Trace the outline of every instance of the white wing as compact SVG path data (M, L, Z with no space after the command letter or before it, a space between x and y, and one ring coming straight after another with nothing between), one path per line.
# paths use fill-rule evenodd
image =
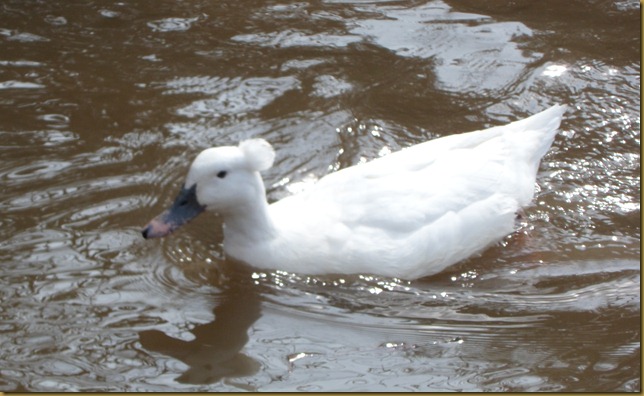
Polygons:
M552 142L564 108L556 106L530 118L504 126L452 136L420 144L382 158L328 175L306 191L271 205L271 213L286 240L298 241L298 248L283 246L293 252L301 251L298 267L301 272L317 273L316 268L324 268L324 272L346 273L346 267L355 272L373 272L411 278L437 272L452 264L465 258L512 232L516 210L530 201L533 195L535 175L540 159Z

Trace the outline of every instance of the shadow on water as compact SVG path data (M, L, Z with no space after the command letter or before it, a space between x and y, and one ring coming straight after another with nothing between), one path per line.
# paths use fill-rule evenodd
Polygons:
M221 295L217 296L218 303L213 310L214 320L208 323L196 325L190 332L195 338L189 342L172 337L159 330L147 330L139 332L139 339L143 347L147 350L164 354L184 362L190 368L175 380L187 384L210 384L215 383L225 378L250 376L256 373L260 367L260 363L254 359L240 352L249 340L248 330L261 317L261 305L260 296L252 285L231 282Z

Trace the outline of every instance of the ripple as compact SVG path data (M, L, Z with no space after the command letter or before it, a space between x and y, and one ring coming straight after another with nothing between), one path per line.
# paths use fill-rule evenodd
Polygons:
M231 38L231 40L242 43L259 45L259 46L284 48L293 47L346 47L351 44L363 40L359 35L341 35L319 34L307 34L300 31L287 30L285 31L267 33L238 35Z
M39 116L38 119L42 120L56 128L63 128L68 127L70 121L69 117L61 114L44 114L46 115Z
M133 174L120 177L109 177L100 179L96 179L90 182L75 182L65 185L60 185L47 189L32 191L22 195L14 197L0 203L0 207L3 207L5 211L10 212L30 209L67 202L72 202L74 198L80 198L94 194L111 191L118 189L140 185L142 183L154 183L153 175L147 174L141 175ZM151 203L152 196L138 198L132 197L126 198L133 202L137 199L145 203ZM72 210L78 209L76 208L69 208Z
M326 384L325 389L335 389L333 383L309 370L329 365L360 379L355 389L379 389L386 381L387 389L422 390L486 390L490 391L517 390L567 389L569 385L541 375L538 367L572 368L591 357L582 354L576 335L553 330L552 323L576 312L588 313L599 310L609 316L615 300L600 304L586 304L584 295L602 298L620 283L608 281L585 287L580 280L562 279L563 291L526 290L524 279L543 284L543 279L560 279L556 270L549 274L545 266L538 275L526 272L523 277L498 279L515 290L511 293L494 291L485 285L491 278L473 289L464 290L437 280L422 283L372 277L342 278L301 278L287 273L269 274L256 273L255 280L260 285L280 289L280 294L269 294L268 311L276 310L282 321L290 322L293 314L319 323L320 328L344 329L345 345L337 349L327 343L327 348L303 349L297 345L316 345L317 331L309 330L304 340L290 338L286 342L298 352L288 356L303 356L293 364L290 386L297 386L305 378L295 373L306 373L310 382L311 376ZM639 303L637 274L632 274L633 285L614 293L630 295L633 300L629 304L633 315L637 315ZM602 342L606 328L588 324L583 314L578 320L587 336ZM391 341L381 344L382 352L375 351L362 343L377 333ZM610 267L618 274L625 269L637 267L634 263L619 267ZM381 370L369 363L363 359L376 359L382 363ZM491 363L484 357L494 350L496 363ZM372 366L369 373L358 374L359 367ZM574 271L574 267L561 264L559 270ZM597 263L593 271L600 271L606 264ZM375 295L370 291L375 287L382 288L382 292ZM468 357L467 363L460 359L465 353ZM454 370L461 373L455 381ZM560 351L571 350L567 356ZM569 316L566 320L577 320Z
M313 86L313 95L318 97L329 98L337 96L350 91L354 88L352 85L346 81L340 80L330 75L323 75L317 77L315 82Z
M23 60L0 60L0 66L21 67L38 67L43 66L43 63L35 61Z
M5 174L4 177L11 180L11 182L33 181L33 179L48 179L56 177L59 172L70 167L72 163L68 161L42 161L23 166L16 167L11 171Z
M448 5L441 1L434 1L417 7L397 6L370 6L364 8L370 12L378 14L379 18L358 20L350 30L354 34L365 37L376 44L393 51L399 56L434 59L433 66L437 81L435 88L451 92L470 93L496 91L501 90L517 81L522 75L526 66L540 58L540 54L527 52L520 49L516 40L532 36L532 31L522 23L514 22L495 22L488 16L455 12Z
M69 216L68 226L79 227L90 223L104 220L108 215L113 216L132 211L139 206L139 203L143 201L140 197L125 197L104 201L98 204L83 208L83 209L75 212Z
M112 19L117 18L121 16L121 14L120 12L107 9L101 9L100 8L99 13L102 17Z
M201 19L199 17L189 18L178 18L167 18L154 21L150 22L147 24L153 31L158 32L181 32L189 30L195 22L199 21Z
M28 148L32 146L48 147L52 147L79 141L79 135L71 131L51 130L43 130L41 131L26 131L12 132L0 131L0 137L3 141L0 145L1 150L7 149L11 150Z
M15 30L0 28L0 36L5 36L7 40L12 41L26 43L43 42L47 42L51 40L47 38L36 34L26 32L22 32Z
M62 26L67 25L68 22L66 18L62 16L48 15L44 18L45 22L46 22L52 25L57 26Z
M45 88L45 85L40 84L31 82L23 81L11 80L0 82L0 90L26 89L40 89Z
M404 334L421 330L424 334L457 330L470 339L487 334L494 327L495 334L520 328L532 328L551 319L550 315L562 312L593 312L620 307L636 312L639 308L639 278L636 262L597 262L593 265L569 263L515 272L508 276L501 272L496 275L487 274L484 280L469 280L475 285L464 289L458 285L462 279L452 278L453 284L436 283L428 289L419 284L399 280L364 276L336 278L303 277L282 272L253 274L254 283L268 288L268 298L272 308L311 319L381 332L390 332ZM427 327L422 324L433 320L445 323L443 327L434 325ZM566 277L562 271L572 274Z
M283 71L299 70L303 70L327 63L326 60L319 58L317 59L306 59L302 60L296 59L289 60L282 64L281 69Z
M165 93L171 94L201 92L216 97L212 99L200 100L177 110L177 114L191 118L198 117L207 117L237 114L244 114L248 112L260 110L286 92L300 87L299 81L293 77L267 78L232 79L211 77L201 78L190 77L171 81L166 85L171 89Z

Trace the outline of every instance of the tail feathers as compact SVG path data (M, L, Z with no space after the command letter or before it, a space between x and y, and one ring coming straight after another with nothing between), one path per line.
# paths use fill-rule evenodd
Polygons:
M540 160L547 152L551 146L556 135L564 114L567 109L566 105L555 105L546 110L524 119L511 124L511 130L519 132L512 136L516 141L516 148L523 148L526 152L522 154L529 158L530 162L538 164Z
M550 148L558 131L566 106L556 105L542 112L525 119L510 124L504 134L510 154L506 159L506 165L507 173L504 177L514 180L509 184L514 190L513 194L521 206L528 204L533 198L536 175L542 158Z

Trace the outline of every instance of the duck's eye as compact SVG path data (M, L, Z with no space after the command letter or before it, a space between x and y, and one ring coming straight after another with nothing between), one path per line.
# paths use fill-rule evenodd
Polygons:
M222 171L224 170L217 172L217 177L222 179L226 177L227 173L227 171Z

